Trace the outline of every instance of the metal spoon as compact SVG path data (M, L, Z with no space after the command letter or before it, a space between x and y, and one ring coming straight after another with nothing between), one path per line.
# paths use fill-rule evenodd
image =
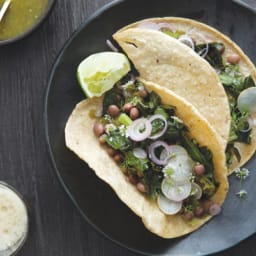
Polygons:
M5 14L12 0L5 0L5 1L1 9L0 10L0 23Z

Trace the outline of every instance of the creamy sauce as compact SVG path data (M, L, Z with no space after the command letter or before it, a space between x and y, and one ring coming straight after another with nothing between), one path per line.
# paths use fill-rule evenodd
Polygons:
M12 250L12 247L18 247L23 241L26 236L28 227L28 217L26 208L23 202L13 191L6 187L0 184L0 253L6 250Z
M24 33L32 27L40 18L44 12L48 4L48 0L12 0L10 5L0 24L0 40L9 39ZM5 0L0 0L0 6L1 8Z

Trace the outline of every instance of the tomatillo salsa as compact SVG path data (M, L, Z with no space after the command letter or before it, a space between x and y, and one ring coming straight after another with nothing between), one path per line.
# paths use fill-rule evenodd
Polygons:
M10 39L20 35L27 31L38 21L45 11L48 4L49 0L12 0L0 24L0 41ZM0 0L0 8L3 4L5 0Z

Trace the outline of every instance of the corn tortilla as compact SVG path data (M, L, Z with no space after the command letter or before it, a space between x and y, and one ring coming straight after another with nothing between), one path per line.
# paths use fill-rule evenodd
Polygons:
M156 203L151 200L138 191L135 186L130 183L119 167L107 153L105 148L101 146L93 131L93 126L97 120L91 117L91 111L102 109L102 97L98 98L93 98L84 100L77 105L69 118L65 128L65 138L67 147L88 164L98 177L110 185L122 202L124 202L135 214L139 216L147 229L159 236L165 238L172 238L181 236L196 230L211 218L210 216L201 219L197 219L192 225L185 222L182 217L177 215L171 216L167 216L161 212ZM221 140L218 135L192 105L170 91L155 84L143 81L148 89L157 92L161 98L163 104L170 104L177 107L176 115L183 120L188 127L191 136L197 140L200 145L208 147L213 152L214 174L216 179L220 184L212 200L222 206L228 190L227 171L225 164L225 156L221 144Z
M156 18L146 19L129 25L123 28L114 35L114 37L119 43L119 35L131 28L144 27L153 27L154 23L169 28L175 31L183 31L197 42L201 43L205 43L205 39L209 42L220 42L224 44L225 48L223 55L225 58L231 54L238 54L241 58L239 65L240 71L245 76L251 75L256 82L256 69L254 65L247 55L243 52L241 48L229 38L217 30L205 24L190 19L174 17L165 17L163 18ZM235 146L238 150L241 156L241 159L238 163L236 157L232 157L228 173L230 174L237 168L245 164L253 155L256 149L256 121L254 124L252 131L252 140L251 144L239 143L235 143ZM222 134L220 130L226 131L228 123L223 122L223 123L216 121L204 113L211 110L211 108L214 104L214 96L207 98L209 103L205 105L205 111L200 111L219 133ZM198 101L209 93L215 93L218 88L213 86L212 89L205 87L195 95ZM216 106L216 110L218 114L223 116L225 120L227 113L226 102L220 101ZM166 83L160 83L164 86L171 89ZM175 88L175 92L184 97L184 95L180 94ZM153 81L159 77L153 77ZM196 93L191 90L188 91L191 93ZM128 56L130 54L127 50ZM190 101L186 96L185 98ZM162 82L168 82L167 80ZM154 76L153 72L152 76Z
M171 90L175 93L191 103L209 122L220 135L223 139L223 148L225 148L227 143L230 127L230 113L227 96L221 83L216 73L209 63L196 54L193 50L167 35L161 32L142 28L129 28L113 34L113 37L118 43L130 59L139 73L141 78L158 84Z

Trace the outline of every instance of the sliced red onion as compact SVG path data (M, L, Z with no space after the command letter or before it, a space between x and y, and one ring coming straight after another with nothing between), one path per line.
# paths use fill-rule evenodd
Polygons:
M145 159L147 158L147 154L145 150L141 148L137 148L139 147L133 149L133 155L137 158L141 159Z
M107 46L113 51L115 52L119 52L119 51L108 38L106 41Z
M205 58L207 55L209 51L209 45L210 44L206 43L206 48L205 48L198 52L199 55L203 58Z
M200 51L198 52L198 56L199 55L203 58L205 58L207 55L209 51L209 44L208 40L205 39L203 35L199 34L201 35L198 34L199 38L200 36L204 44L205 42L206 46L206 47Z
M168 146L169 148L168 144L163 141L157 141L155 142L150 145L148 150L149 154L149 158L155 163L159 165L166 165L168 161L169 157L169 155L168 154L162 159L157 157L155 153L156 148L163 147L164 149L162 150L166 150L168 152Z
M209 213L212 217L213 216L220 214L221 210L221 208L219 204L215 203L211 205L209 209Z
M164 122L164 126L162 130L159 132L149 137L151 139L156 139L160 137L166 132L167 128L168 124L167 126L167 121L165 117L163 115L157 114L152 116L149 119L150 122L152 123L154 120L159 119Z
M152 129L152 126L149 120L145 118L141 118L137 119L130 124L127 129L126 134L129 137L134 141L142 141L149 137L151 133Z
M254 124L254 119L252 117L248 117L247 121L248 123L248 128L240 130L240 132L244 132L245 133L249 131L253 128Z
M160 194L157 199L157 202L160 209L164 214L169 215L173 215L177 213L181 210L183 202L175 202L168 199L164 196Z
M201 187L197 184L193 182L192 184L191 195L194 196L195 199L200 199L202 196L202 191Z
M191 186L192 188L191 182L187 182L182 184L176 184L173 180L164 178L166 179L163 179L161 186L162 193L170 200L177 202L179 202L189 197L191 190Z
M186 35L181 35L178 40L189 47L193 50L195 50L195 45L193 40L190 36Z

